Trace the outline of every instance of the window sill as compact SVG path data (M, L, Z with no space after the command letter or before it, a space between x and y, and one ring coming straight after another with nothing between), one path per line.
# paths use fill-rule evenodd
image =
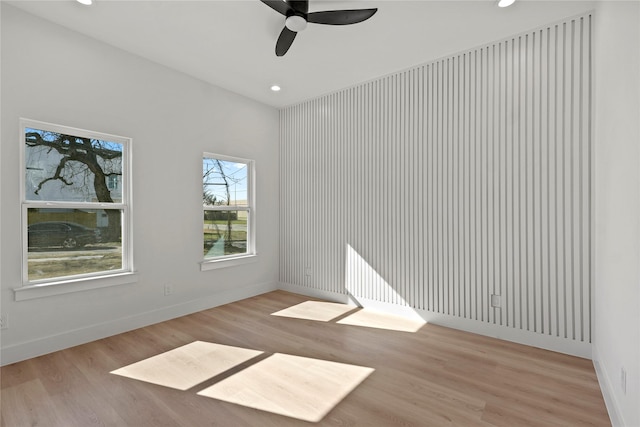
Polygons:
M127 272L105 276L84 278L39 284L27 285L13 289L16 301L28 300L38 298L64 294L83 291L127 284L137 282L137 273Z
M200 263L201 271L205 271L223 268L241 265L257 262L257 254L251 254L232 258L228 258L213 260L206 260Z

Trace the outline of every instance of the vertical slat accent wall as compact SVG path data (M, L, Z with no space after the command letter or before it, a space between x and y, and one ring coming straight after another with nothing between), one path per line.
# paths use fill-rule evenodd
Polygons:
M280 282L443 314L585 342L590 342L592 145L591 136L591 15L586 15L413 68L281 110ZM500 295L502 308L491 308L491 295Z

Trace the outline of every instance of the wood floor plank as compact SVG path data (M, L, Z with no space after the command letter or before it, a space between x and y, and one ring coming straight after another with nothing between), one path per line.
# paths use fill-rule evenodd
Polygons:
M1 395L1 401L2 409L1 414L2 426L44 426L61 427L65 425L65 417L60 417L61 408L57 408L51 397L39 379L33 379L17 385L2 388Z
M185 426L282 427L306 425L333 426L606 426L610 423L591 361L429 324L410 332L405 328L393 329L395 322L370 312L348 320L355 310L313 303L286 310L314 299L280 290L0 368L2 399L0 406L2 427L32 426ZM111 372L198 341L262 352L260 357L246 361L185 391L118 375ZM361 382L326 408L332 389L342 390L340 369L333 372L331 367L350 365L371 371ZM304 416L295 414L306 409L312 414L326 414L317 422L307 422ZM161 369L177 372L163 372L163 379L180 374L178 368L164 362ZM319 393L329 393L325 399L311 394L316 381ZM274 408L271 412L252 407L259 399L262 408ZM314 380L325 371L329 382ZM312 372L292 372L308 365ZM227 400L225 390L237 397ZM287 316L273 315L284 310ZM181 359L182 369L189 360ZM248 378L248 372L260 373ZM145 375L155 375L152 368Z

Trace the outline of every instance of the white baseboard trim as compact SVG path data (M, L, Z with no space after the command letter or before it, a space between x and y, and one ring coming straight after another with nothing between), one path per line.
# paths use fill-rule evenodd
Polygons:
M421 310L399 305L358 298L357 301L350 295L321 290L293 284L280 282L279 289L316 298L366 307L393 314L422 319L426 322L491 337L588 359L592 359L591 344L556 337L468 319Z
M26 342L19 343L4 347L0 351L0 366L6 365L86 343L186 315L276 290L278 288L276 282L268 282L222 291L204 298L197 299L162 308L76 329Z
M598 348L595 343L593 346L593 361L596 374L598 381L610 419L613 427L620 427L627 426L621 412L613 391L614 389L611 379L608 375L606 370L602 368Z

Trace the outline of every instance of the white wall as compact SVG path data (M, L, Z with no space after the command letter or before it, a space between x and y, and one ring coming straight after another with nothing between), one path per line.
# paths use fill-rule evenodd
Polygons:
M591 69L590 59L591 15L585 15L406 70L282 110L281 115L281 234L280 279L289 289L327 291L359 300L407 308L435 322L582 356L591 357L591 176L592 136L590 131ZM500 295L502 308L491 308L491 295Z
M595 154L596 182L595 225L595 316L593 356L602 390L614 425L623 426L640 426L640 116L640 2L601 2L596 11L595 34L595 127L596 143ZM626 395L621 389L621 368L627 371Z
M0 312L9 317L9 329L2 331L2 363L6 363L256 294L275 288L277 279L278 200L278 110L186 76L27 14L2 2L2 34L1 249L2 259ZM134 261L140 279L134 284L16 302L12 289L21 285L20 179L18 117L23 117L133 138L133 191ZM258 221L257 225L258 261L251 265L201 272L198 263L202 258L201 159L203 151L256 159ZM174 285L174 294L166 297L162 294L165 283Z

